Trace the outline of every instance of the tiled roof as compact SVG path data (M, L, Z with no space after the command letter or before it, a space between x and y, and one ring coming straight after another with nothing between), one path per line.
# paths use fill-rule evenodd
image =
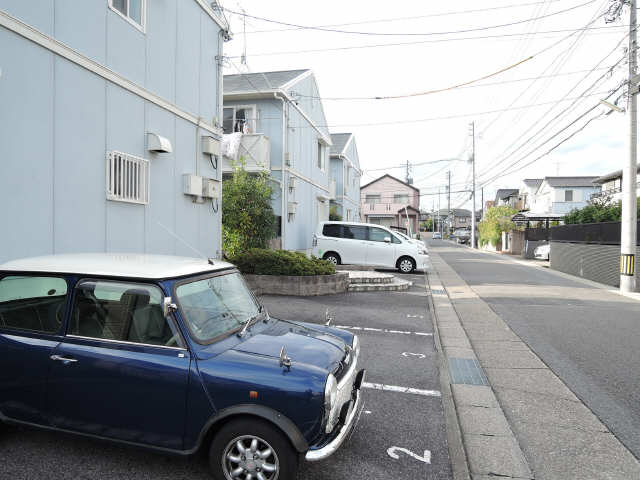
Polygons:
M225 75L223 79L223 88L224 94L242 93L246 93L275 90L281 88L288 83L299 76L308 71L308 69L301 69L299 70L290 70L284 71L264 72L241 74Z
M339 155L343 153L345 147L349 140L352 135L351 133L331 133L331 140L333 144L331 147L330 152L331 155Z
M504 199L514 194L516 194L520 191L517 189L498 189L496 192L496 199Z
M535 189L537 189L543 181L543 179L524 179L523 182L526 186Z

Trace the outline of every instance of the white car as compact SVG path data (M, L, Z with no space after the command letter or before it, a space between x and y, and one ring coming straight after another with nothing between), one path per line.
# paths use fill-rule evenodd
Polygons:
M415 239L414 239L403 233L399 231L393 230L394 233L409 242L425 249L426 250L425 244L421 240Z
M418 268L423 270L427 252L423 244L421 247L402 238L398 233L381 226L373 224L329 221L320 223L313 239L313 255L328 260L336 264L370 265L378 267L395 268L404 273L409 273Z
M549 243L538 246L534 250L534 257L537 259L545 260L549 260L550 250L550 245Z
M442 239L442 233L440 232L433 232L432 237L433 240L438 239Z

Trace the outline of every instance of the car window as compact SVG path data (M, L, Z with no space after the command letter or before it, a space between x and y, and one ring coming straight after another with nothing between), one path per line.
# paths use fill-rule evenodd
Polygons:
M347 225L343 225L343 238L349 239L364 240L368 240L367 233L367 227L363 226Z
M238 272L211 277L180 285L176 289L177 299L184 317L190 330L196 341L203 343L207 343L220 336L238 329L249 319L260 313L260 308Z
M401 244L402 242L402 240L396 236L394 235L392 235L392 242L395 244Z
M154 285L102 280L88 280L82 282L76 287L70 325L68 330L69 334L84 337L153 345L180 347L184 346L181 338L172 322L164 316L161 305L163 297L162 291Z
M325 224L323 227L323 235L327 237L333 237L338 238L342 237L342 225L338 224Z
M0 281L0 327L44 333L57 333L60 329L64 318L67 292L67 283L65 278L36 276L5 276Z
M391 238L392 236L390 233L382 229L373 227L369 227L369 240L371 241L380 242L384 242L386 237L387 238Z

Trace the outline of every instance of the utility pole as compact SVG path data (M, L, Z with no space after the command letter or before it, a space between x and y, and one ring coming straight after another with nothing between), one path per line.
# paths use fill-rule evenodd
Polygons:
M620 276L620 291L625 292L632 292L636 291L635 272L635 263L637 224L637 183L636 179L637 171L637 96L638 90L636 74L637 70L637 52L636 29L637 18L636 11L636 0L630 0L629 51L629 73L628 96L628 107L630 123L630 133L629 137L630 143L628 162L624 165L622 177L622 205Z
M472 168L472 212L471 221L471 248L476 248L476 206L475 167L475 122L471 122L472 146L472 154L471 158Z
M407 159L406 166L406 181L407 183L411 183L410 180L411 180L410 175L410 165L408 160Z
M448 182L447 191L448 204L447 213L447 220L448 230L450 230L451 224L451 170L447 171Z
M438 201L437 220L437 231L441 232L440 219L440 212L441 208L440 199L440 187L438 187Z

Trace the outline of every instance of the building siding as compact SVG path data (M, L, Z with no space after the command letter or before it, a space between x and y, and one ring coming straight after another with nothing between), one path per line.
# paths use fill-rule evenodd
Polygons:
M187 244L207 256L215 257L220 251L220 212L214 213L209 204L196 204L182 193L182 173L196 173L211 178L221 177L210 166L209 159L196 150L196 135L213 135L157 105L20 36L7 28L0 27L0 57L3 61L0 83L0 142L3 160L3 174L0 178L0 201L15 208L2 208L0 219L10 233L0 238L0 262L15 258L42 254L99 251L141 252L197 256ZM35 2L0 0L0 9L177 106L212 125L218 115L218 72L215 60L221 39L219 26L193 1L147 1L146 33L141 32L109 9L107 0L90 2L43 1ZM150 203L145 205L106 201L106 151L117 150L150 160ZM153 132L170 139L174 153L157 154L146 151L146 132ZM184 240L177 241L161 224Z

